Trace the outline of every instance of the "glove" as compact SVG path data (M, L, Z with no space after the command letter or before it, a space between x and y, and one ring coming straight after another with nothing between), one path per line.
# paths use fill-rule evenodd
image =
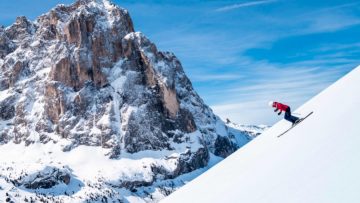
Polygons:
M280 115L281 115L281 111L277 114Z
M276 108L274 111L275 112L277 112L279 109Z

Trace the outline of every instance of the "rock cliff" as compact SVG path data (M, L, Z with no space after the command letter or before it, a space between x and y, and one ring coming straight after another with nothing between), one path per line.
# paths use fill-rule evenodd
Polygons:
M150 179L128 179L117 177L118 182L114 183L105 182L113 188L123 188L132 191L137 188L152 185L157 181L173 179L183 174L208 166L211 155L225 157L252 139L251 134L228 128L202 100L194 90L190 81L185 74L180 62L173 53L159 51L155 45L141 33L135 31L128 11L117 6L106 0L79 0L71 5L60 5L31 22L25 17L18 17L13 25L0 29L0 144L5 145L14 144L29 146L36 144L49 145L58 145L65 154L81 146L96 147L103 150L103 157L120 161L124 158L147 151L178 153L174 157L166 155L157 158L167 164L152 163L144 166L151 175ZM36 182L35 186L30 184L30 188L36 188L40 185L53 186L56 178L49 184ZM64 167L65 162L57 166L50 167ZM172 168L164 167L171 162ZM142 158L150 156L145 154Z

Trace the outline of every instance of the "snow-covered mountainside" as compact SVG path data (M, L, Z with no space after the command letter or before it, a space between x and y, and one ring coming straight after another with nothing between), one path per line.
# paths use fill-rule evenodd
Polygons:
M229 131L234 131L232 130L238 131L245 132L249 134L254 138L261 134L269 128L269 126L265 125L246 125L238 124L233 122L228 119L226 119L226 124L229 128L230 127ZM234 133L236 133L235 131Z
M360 198L359 190L360 184L360 135L360 96L359 92L360 76L360 65L338 81L296 110L301 116L313 111L314 113L298 125L279 138L277 136L289 128L291 124L283 120L279 122L245 146L191 182L168 197L163 202L175 203L192 202L222 202L295 203L299 202L318 203L358 202Z
M251 140L255 132L240 130L228 126L215 115L194 90L179 61L172 53L158 51L155 45L141 33L135 32L128 11L112 4L107 0L79 0L70 6L60 5L31 22L24 17L18 17L13 25L6 28L0 26L0 200L20 202L26 201L71 202L120 200L124 202L143 201L157 201L200 174Z

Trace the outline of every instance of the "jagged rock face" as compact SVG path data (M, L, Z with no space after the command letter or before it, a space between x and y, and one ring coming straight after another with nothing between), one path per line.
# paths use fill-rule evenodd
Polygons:
M173 54L166 52L159 52L154 44L140 33L135 33L128 12L105 1L81 0L70 6L61 5L41 16L33 23L20 16L13 25L1 31L1 48L2 58L0 62L1 70L1 89L5 96L1 102L1 119L6 120L13 119L12 126L0 130L6 133L5 141L14 138L16 142L35 142L37 137L46 142L52 140L47 134L52 133L73 141L74 146L83 144L100 146L109 148L122 146L124 150L131 153L149 149L156 150L171 148L169 142L177 129L177 138L183 134L196 131L201 126L215 123L217 119L193 90L190 82L185 75L180 63ZM211 145L212 140L217 137L216 130L201 129L210 138L206 140Z
M173 178L208 165L210 153L224 157L228 156L240 146L234 135L203 101L194 90L179 61L172 53L158 51L155 45L141 33L135 32L129 13L105 0L79 0L70 6L60 5L40 17L34 22L30 22L24 17L19 17L14 24L9 27L0 29L0 144L11 142L29 145L36 142L46 143L67 140L67 145L63 146L63 151L69 151L80 145L99 146L108 150L107 156L114 159L121 159L121 153L134 153L146 150L162 150L175 151L177 144L186 143L188 151L178 151L182 154L174 160L177 167L172 170L162 168L155 165L151 167L154 178L149 180L123 181L117 187L133 188L152 184L159 173L163 179ZM248 136L242 135L245 143L252 139Z

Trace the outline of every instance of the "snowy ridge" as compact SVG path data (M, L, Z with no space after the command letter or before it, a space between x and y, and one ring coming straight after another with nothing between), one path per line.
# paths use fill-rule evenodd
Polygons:
M232 122L228 119L227 118L226 125L229 127L238 130L242 132L245 132L252 136L254 138L261 134L269 128L269 126L265 125L247 125L237 124Z
M360 187L360 164L359 160L360 154L360 130L358 126L360 122L360 94L357 93L360 81L360 65L295 111L303 116L314 110L312 115L290 131L278 139L277 136L290 127L289 123L283 120L279 122L245 146L194 180L171 195L162 202L169 202L173 203L180 202L246 202L268 203L307 202L311 203L326 202L357 202L360 197L358 191Z

